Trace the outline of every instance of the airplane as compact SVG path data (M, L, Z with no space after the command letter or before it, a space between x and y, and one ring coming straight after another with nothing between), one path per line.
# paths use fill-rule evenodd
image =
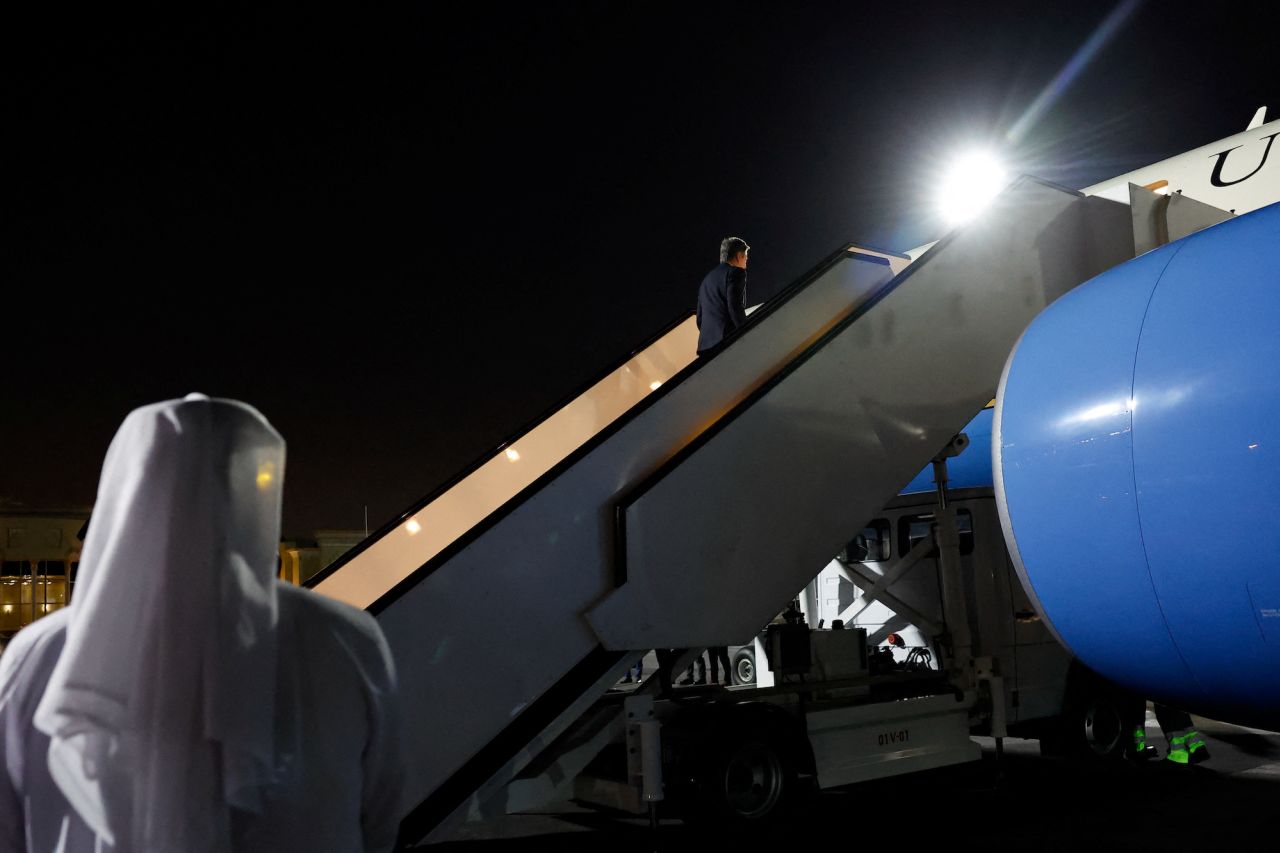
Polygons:
M1132 202L1136 231L1151 218L1149 250L1070 291L1046 308L1025 331L1007 362L996 399L992 446L995 483L1002 523L1013 562L1041 617L1064 646L1094 671L1142 695L1219 720L1270 729L1280 728L1280 396L1280 269L1272 255L1280 240L1280 155L1272 157L1280 121L1265 122L1264 106L1246 131L1083 190L1084 194ZM1188 226L1183 215L1193 209L1208 218Z

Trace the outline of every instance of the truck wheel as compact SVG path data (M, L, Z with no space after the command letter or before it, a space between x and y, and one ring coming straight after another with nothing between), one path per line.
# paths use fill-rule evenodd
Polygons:
M732 670L732 679L734 684L754 684L756 680L754 651L749 647L744 647L734 654Z
M749 732L735 737L728 732L727 739L706 767L699 783L700 794L689 817L694 824L713 822L722 826L744 828L768 822L778 816L796 783L795 773L785 751L772 739L760 732Z

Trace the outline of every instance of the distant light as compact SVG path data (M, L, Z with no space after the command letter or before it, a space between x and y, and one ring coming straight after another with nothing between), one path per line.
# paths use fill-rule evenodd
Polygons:
M513 448L508 448L505 452L506 457L511 461L518 461L521 457L518 451Z
M656 390L662 385L662 381L655 381L651 382L649 386L650 390Z
M1254 443L1249 445L1248 444L1248 449L1256 449L1259 445L1260 444Z
M971 220L984 210L995 196L1005 187L1009 179L1007 170L991 152L978 150L969 152L957 158L946 172L940 185L937 200L939 212L950 227L961 225Z
M421 524L415 520L417 519L410 519L406 525L406 529L411 536L421 531Z

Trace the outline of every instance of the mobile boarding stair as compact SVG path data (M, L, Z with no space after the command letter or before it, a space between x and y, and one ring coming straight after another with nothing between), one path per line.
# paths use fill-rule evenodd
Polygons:
M415 808L403 823L403 840L442 839L460 818L504 811L508 784L551 743L590 713L577 751L583 763L610 724L608 708L594 706L643 650L700 647L746 641L828 562L858 525L885 504L993 397L1008 353L1032 318L1062 293L1134 255L1129 207L1023 177L1010 186L976 222L947 236L918 260L851 247L843 248L750 317L747 327L718 352L694 361L696 330L689 316L583 392L372 536L310 583L317 590L376 614L395 655L406 722L403 748Z

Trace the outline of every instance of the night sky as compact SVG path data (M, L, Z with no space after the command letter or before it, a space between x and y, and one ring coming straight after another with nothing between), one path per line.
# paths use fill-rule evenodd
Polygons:
M1068 86L1049 87L1118 3L1079 1L1066 3L617 4L364 4L343 10L212 4L198 17L170 2L140 12L60 6L0 24L4 98L4 232L1 241L5 387L0 425L0 507L89 505L109 438L130 408L193 391L242 399L260 408L288 440L285 534L304 536L325 527L377 527L688 310L724 235L743 235L752 245L748 301L763 301L846 241L904 251L941 235L930 208L930 184L950 152L976 142L1001 144L1022 170L1078 188L1243 130L1258 105L1280 115L1274 32L1257 3L1141 4ZM1005 138L1042 91L1060 91L1014 145Z

